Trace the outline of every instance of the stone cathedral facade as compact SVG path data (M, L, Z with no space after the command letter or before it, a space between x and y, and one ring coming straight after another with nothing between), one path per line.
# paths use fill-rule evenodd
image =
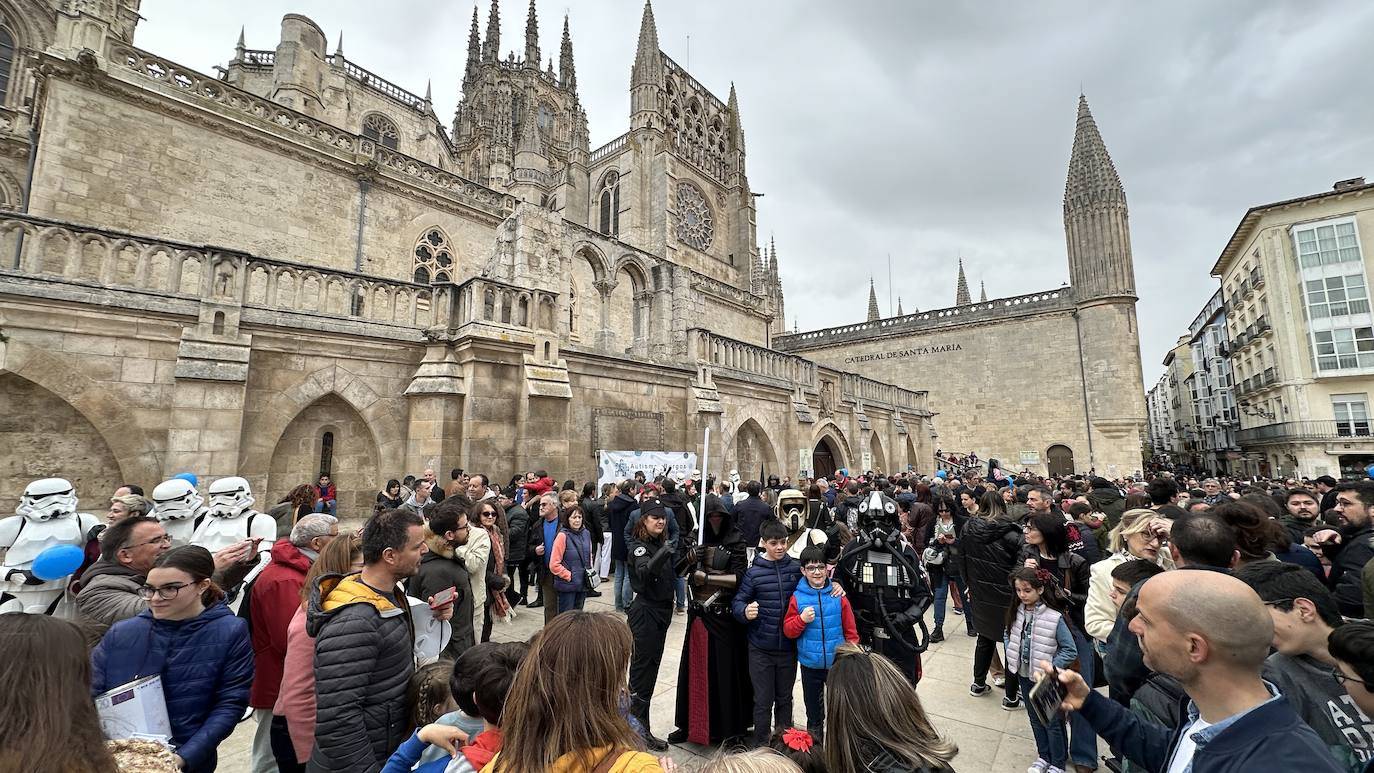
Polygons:
M1140 360L1133 261L1125 191L1085 98L1080 97L1063 203L1070 286L988 300L985 290L974 303L960 262L954 306L881 319L875 295L871 289L866 322L775 337L774 346L836 368L862 368L866 374L903 386L921 384L939 412L937 447L961 453L976 451L982 459L999 458L1008 469L1028 468L1054 474L1091 470L1114 479L1140 471L1146 412Z
M499 2L492 1L484 34L474 14L455 118L444 122L430 95L406 90L354 61L309 18L287 14L274 47L253 48L241 35L218 74L199 72L137 47L138 0L0 0L0 412L0 512L9 512L27 480L54 475L71 477L90 510L121 480L149 486L177 472L247 476L264 504L327 470L339 486L342 513L364 515L383 481L428 467L484 472L497 481L536 467L581 480L595 477L597 449L696 451L711 428L711 470L792 475L851 467L929 469L934 446L930 396L913 378L875 381L838 362L781 351L784 311L776 248L758 246L740 103L732 86L724 100L660 51L652 7L645 5L631 74L628 131L603 146L590 148L567 19L555 63L541 48L534 2L529 3L525 38L502 51Z

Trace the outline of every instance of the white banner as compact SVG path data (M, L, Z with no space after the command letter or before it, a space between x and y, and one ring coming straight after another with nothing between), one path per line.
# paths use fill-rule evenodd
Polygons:
M812 465L813 459L811 448L803 448L799 450L799 478L809 478L813 477Z
M636 472L642 471L647 481L651 482L660 475L678 478L680 472L683 479L690 476L692 472L697 466L697 455L692 452L642 451L613 451L599 450L598 488L607 483L618 483L634 476Z

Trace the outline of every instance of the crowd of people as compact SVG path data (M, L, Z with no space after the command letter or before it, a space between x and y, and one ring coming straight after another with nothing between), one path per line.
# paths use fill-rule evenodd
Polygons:
M965 633L974 640L969 696L1000 692L1002 709L1025 712L1037 754L1027 770L1233 771L1250 770L1374 771L1374 481L1197 479L1160 472L1145 481L1008 474L993 461L979 469L740 482L642 473L603 485L556 480L540 469L512 477L504 486L456 468L442 486L433 469L385 482L369 512L342 512L329 475L295 488L267 511L282 536L267 547L247 538L220 549L173 543L168 523L138 485L120 485L68 588L72 620L41 614L1 614L0 771L214 771L219 746L250 713L254 772L627 771L675 770L668 743L719 747L702 770L950 771L959 748L932 725L918 695L925 647ZM92 699L158 677L169 723L166 744L134 736L108 742ZM649 714L664 657L678 658L673 730L661 741ZM544 626L529 642L492 642L494 625L541 607ZM668 629L680 614L687 628L681 653L665 653ZM447 640L425 650L426 623L442 623ZM615 612L586 612L587 597L610 595ZM791 696L800 677L805 717L798 723Z

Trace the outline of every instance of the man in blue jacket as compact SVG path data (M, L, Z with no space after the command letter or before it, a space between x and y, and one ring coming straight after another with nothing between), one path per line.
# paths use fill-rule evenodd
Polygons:
M1075 671L1061 670L1058 677L1066 693L1063 709L1080 712L1098 733L1127 758L1147 770L1168 773L1238 773L1263 770L1339 773L1340 769L1316 733L1298 717L1285 697L1259 676L1273 637L1273 621L1257 593L1236 578L1221 573L1169 571L1147 580L1141 588L1131 629L1139 638L1147 667L1177 678L1187 693L1181 726L1174 729L1151 723L1091 689Z

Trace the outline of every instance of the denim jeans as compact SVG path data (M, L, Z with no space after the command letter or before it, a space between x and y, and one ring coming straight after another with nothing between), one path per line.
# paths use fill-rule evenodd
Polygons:
M336 515L337 508L337 504L336 500L317 500L317 501L314 507L314 512L319 513L326 512L330 515Z
M626 561L616 560L614 564L614 588L615 594L614 598L617 611L624 611L628 609L633 600L634 594L629 574L629 566Z
M686 604L686 581L685 577L677 577L675 583L675 602L676 608L680 610L685 608Z
M1034 683L1031 679L1008 673L1008 677L1019 681L1022 696L1035 741L1039 758L1046 760L1051 765L1061 769L1066 765L1067 752L1065 738L1065 728L1062 716L1058 717L1047 726L1040 723L1035 712L1031 709L1029 695Z
M949 584L951 580L957 585L959 596L960 605L964 607L968 606L967 588L962 575L951 576L941 573L931 577L932 583L938 582L933 589L934 595L934 622L936 626L942 626L946 616L946 602L949 595Z
M569 592L557 591L557 612L561 613L574 609L583 610L586 596L585 592L571 591Z
M1070 761L1081 768L1097 769L1098 765L1097 736L1091 724L1077 711L1070 715L1070 734L1069 751ZM1095 664L1091 644L1087 636L1074 626L1072 632L1079 653L1080 673L1086 683L1091 686L1095 677Z

